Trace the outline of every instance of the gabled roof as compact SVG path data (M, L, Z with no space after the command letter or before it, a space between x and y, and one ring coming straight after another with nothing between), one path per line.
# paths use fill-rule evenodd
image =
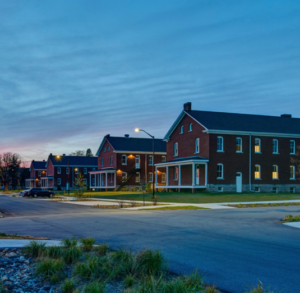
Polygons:
M164 138L164 140L169 140L170 136L185 115L188 115L204 127L208 131L224 131L256 133L269 134L296 135L300 135L300 118L291 118L289 115L277 116L257 115L219 112L188 110L183 110Z
M153 148L152 143L153 145L153 141L152 138L141 138L123 137L119 137L105 136L103 139L101 144L98 150L96 155L99 155L101 150L107 140L116 152L123 152L121 151L128 152L152 152ZM154 148L156 153L166 153L166 143L161 139L155 139Z
M51 160L54 167L55 166L67 166L69 160L69 166L73 166L78 167L82 166L83 167L97 167L98 165L98 158L96 157L76 156L61 156L57 157L57 156L50 155L48 159L48 161Z
M33 168L36 170L46 170L46 161L34 161L33 159L32 164Z

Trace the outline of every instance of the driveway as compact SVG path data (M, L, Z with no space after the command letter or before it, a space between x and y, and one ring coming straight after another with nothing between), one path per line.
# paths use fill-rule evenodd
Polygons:
M300 206L241 209L207 210L153 211L136 211L104 210L91 207L39 200L0 196L0 212L4 212L6 218L0 219L0 232L45 236L58 239L75 235L79 237L91 235L95 237L97 241L110 243L111 247L119 247L124 246L136 250L146 248L156 248L161 250L166 256L170 262L172 272L188 273L196 269L204 274L206 283L214 284L223 291L235 293L245 292L248 285L257 284L258 279L275 289L290 293L299 292L299 271L298 266L300 259L300 229L283 225L277 222L287 214L300 214Z

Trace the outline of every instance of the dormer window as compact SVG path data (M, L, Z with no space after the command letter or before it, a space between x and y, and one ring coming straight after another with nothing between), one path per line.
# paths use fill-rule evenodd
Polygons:
M183 126L181 126L180 129L180 134L184 133L183 132Z
M194 124L190 123L189 126L189 130L191 133L192 129L192 125Z

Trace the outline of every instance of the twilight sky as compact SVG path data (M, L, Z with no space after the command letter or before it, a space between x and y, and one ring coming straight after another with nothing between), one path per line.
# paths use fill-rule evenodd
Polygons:
M115 136L127 134L143 137L133 132L135 127L143 128L157 137L163 137L181 111L183 103L190 101L194 105L192 109L274 115L289 113L300 118L300 1L254 0L196 0L129 0L88 0L34 0L0 0L0 153L7 151L19 152L25 160L47 159L48 153L60 154L90 148L95 153L104 135L108 133Z

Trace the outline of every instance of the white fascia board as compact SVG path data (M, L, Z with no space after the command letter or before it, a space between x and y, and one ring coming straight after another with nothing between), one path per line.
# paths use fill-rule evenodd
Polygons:
M114 173L118 171L116 170L108 170L100 171L102 170L98 171L100 170L96 171L91 171L87 173L92 174L107 173Z
M69 167L82 168L90 167L93 168L98 167L98 165L69 165ZM68 165L54 165L54 167L68 167Z
M199 164L203 163L204 164L210 161L208 160L188 160L184 161L175 162L167 163L169 162L159 163L155 164L155 166L160 167L172 166L181 165L185 165L195 163Z
M105 136L102 141L100 145L96 154L96 156L99 156L100 152L104 145L107 139L107 137Z
M295 134L289 134L277 133L259 132L241 131L235 131L217 130L204 130L203 132L208 133L215 134L219 134L238 135L250 135L274 137L285 137L296 138L300 138L300 133L299 135Z
M207 127L206 127L197 120L192 116L189 114L185 112L186 114L187 115L200 125L204 128L206 129L202 132L204 132L208 130Z
M115 151L115 153L134 154L153 154L153 152L147 152L131 151ZM154 152L154 154L161 155L165 155L168 153L164 152Z

